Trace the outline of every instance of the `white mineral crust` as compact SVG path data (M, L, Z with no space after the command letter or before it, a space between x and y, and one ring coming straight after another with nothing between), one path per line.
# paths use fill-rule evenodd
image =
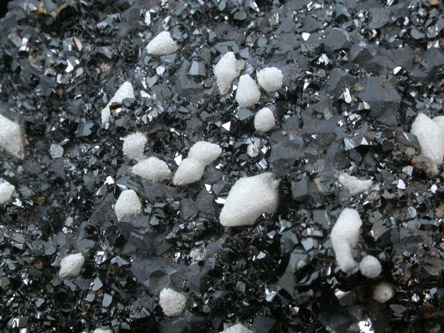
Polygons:
M256 131L264 133L267 132L272 129L275 125L275 120L273 112L268 108L263 108L257 112L254 119L254 124Z
M125 137L124 139L123 146L123 150L124 154L125 154L132 159L139 160L143 159L143 155L145 146L147 142L147 139L145 135L139 132L136 132Z
M148 53L152 55L159 56L171 54L177 51L179 47L176 42L172 38L170 32L166 31L162 31L155 37L149 42L146 48Z
M74 277L79 275L83 267L85 261L84 256L80 253L75 253L77 254L72 254L67 256L62 259L60 263L60 267L59 276L63 278L68 277Z
M260 91L258 86L256 83L249 75L245 74L240 77L238 87L236 93L236 100L240 107L246 107L251 106L259 102L260 98Z
M348 175L347 173L341 173L338 178L338 181L348 190L350 194L354 195L368 190L372 185L372 180L361 180L356 177Z
M257 76L258 82L259 84L265 91L270 92L274 92L282 88L283 84L283 75L281 70L275 67L269 67L260 71Z
M221 95L224 95L228 93L231 87L231 85L234 79L239 76L240 72L244 66L244 62L241 60L236 60L235 56L233 52L228 52L223 55L219 61L214 67L214 73L216 77L217 83L218 88Z
M129 98L135 98L134 90L132 85L130 81L126 81L119 88L111 99L103 110L102 109L101 116L102 122L103 124L108 122L111 116L111 112L110 107L113 104L121 104L124 99Z
M160 182L167 179L171 177L171 172L166 162L163 161L158 158L154 157L150 157L147 159L141 161L134 165L132 169L132 173L138 176L153 182Z
M24 146L20 126L16 123L1 115L0 116L0 147L10 154L17 158L22 159L24 158Z
M120 195L115 205L115 213L118 219L119 220L125 217L131 217L140 214L142 210L142 206L140 201L135 191L133 190L124 190Z
M159 299L159 303L163 311L167 316L171 317L176 316L180 316L186 308L187 299L184 295L169 288L164 288L160 293Z

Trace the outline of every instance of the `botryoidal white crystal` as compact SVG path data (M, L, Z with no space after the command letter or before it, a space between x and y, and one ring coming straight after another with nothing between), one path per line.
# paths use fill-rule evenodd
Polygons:
M372 180L361 180L356 177L348 175L347 173L340 173L338 180L348 191L351 195L354 195L368 190L372 185Z
M240 107L248 107L253 105L259 102L260 98L260 91L258 86L256 83L249 75L245 74L240 77L238 87L236 93L236 100Z
M234 325L224 329L221 333L253 333L253 331L249 329L240 323Z
M124 138L123 147L123 153L125 154L132 159L139 160L143 159L144 148L147 142L147 138L146 137L143 133L137 132L127 136Z
M220 155L222 151L218 145L203 141L200 141L193 145L189 152L188 157L182 161L177 170L173 178L173 184L177 186L181 186L190 184L200 180L204 172L206 166L207 166L216 160Z
M163 161L158 158L154 157L150 157L147 159L141 161L134 165L132 169L132 173L138 176L153 182L160 182L167 179L171 177L171 172L166 162Z
M169 317L180 316L186 308L187 299L184 295L169 288L164 288L160 293L159 299L159 303L165 315Z
M115 213L118 219L119 220L125 217L131 217L140 214L142 210L142 206L139 198L134 190L124 190L120 195L115 205Z
M83 267L85 261L84 256L80 253L75 253L77 254L72 254L67 256L62 259L60 263L60 267L59 276L63 278L68 277L74 277L79 275Z
M379 261L376 257L370 255L366 255L368 256L363 257L359 265L359 268L362 275L369 278L374 279L378 277L381 273L382 269L381 265Z
M10 200L11 197L15 189L15 188L13 185L6 181L0 183L0 204L2 204Z
M230 191L220 215L220 223L227 227L252 225L263 213L274 213L278 204L278 187L279 183L270 171L256 176L242 178L236 181Z
M346 273L351 271L356 267L356 263L353 257L353 249L356 245L359 239L360 232L360 228L362 224L358 211L354 209L346 208L340 214L336 223L333 227L331 233L331 239L333 248L336 258L336 260L341 270Z
M18 124L10 120L2 115L0 115L0 147L10 154L17 158L22 159L24 158L24 148L21 130Z
M255 116L254 120L254 124L256 131L264 133L267 132L272 129L275 125L276 124L273 112L268 108L266 107L258 111Z
M265 68L258 73L257 77L259 85L266 91L269 92L274 92L282 88L283 84L283 75L281 70L275 67L267 67L269 68Z
M171 54L177 51L179 47L176 42L172 38L170 32L166 31L162 31L155 37L149 42L146 48L147 52L152 55L159 56Z
M112 104L121 104L124 99L129 98L135 98L134 90L132 85L130 81L126 81L119 88L111 99L103 110L102 109L101 116L102 124L107 123L109 120L111 116L111 112L110 107Z
M391 284L390 284L386 282L382 282L375 286L375 287L373 291L373 299L378 302L381 303L385 303L392 298L395 294L395 292Z
M236 60L235 56L233 52L228 52L223 55L219 61L214 67L214 73L217 80L217 84L220 94L223 95L227 94L230 91L231 85L234 79L239 76L240 72L244 66L244 61L240 60Z

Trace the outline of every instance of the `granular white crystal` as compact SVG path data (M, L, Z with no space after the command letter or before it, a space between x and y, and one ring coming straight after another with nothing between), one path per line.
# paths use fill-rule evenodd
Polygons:
M119 220L125 217L131 217L140 214L142 210L142 206L140 201L135 191L133 190L124 190L120 195L115 205L115 212L118 219Z
M80 253L75 253L77 254L72 254L67 256L61 260L60 265L60 267L59 276L63 278L68 277L74 277L79 275L83 267L85 261L84 256Z
M345 208L339 216L337 221L333 227L331 233L331 239L337 262L340 268L343 272L347 273L354 269L356 265L352 252L359 239L360 232L360 228L362 224L358 211L354 209Z
M159 303L165 315L171 317L176 316L180 316L186 308L187 299L184 295L169 288L164 288L160 293L159 299Z
M385 303L392 298L395 294L395 292L391 284L390 284L386 282L381 282L374 288L373 293L373 299L378 302L381 303Z
M241 107L246 107L251 106L259 102L260 98L260 91L258 86L256 83L249 75L245 74L240 77L238 87L236 93L236 100Z
M240 323L239 323L225 329L220 333L254 333L246 327Z
M212 143L204 141L197 141L191 148L188 154L188 158L200 161L206 166L212 163L219 157L222 152L222 150L219 145Z
M94 330L93 333L112 333L114 332L110 329L102 329L98 328Z
M256 131L265 133L272 129L275 125L275 120L273 112L270 109L265 107L258 111L255 116L254 120L254 124Z
M378 277L381 273L382 269L381 265L379 261L376 257L370 255L366 255L361 261L359 265L359 268L362 275L366 277L374 279Z
M147 142L147 139L145 135L139 132L138 132L131 134L124 138L123 147L123 152L129 157L136 160L140 160L143 158L144 148Z
M149 42L146 48L148 53L152 55L159 56L171 54L177 51L179 47L176 42L172 38L170 32L166 31L162 31L155 37Z
M11 197L15 189L15 187L8 182L7 181L3 181L5 182L0 183L0 204L2 204L8 201Z
M281 70L275 67L269 67L260 71L257 76L258 82L259 84L265 91L270 92L274 92L282 88L283 84L283 75Z
M236 60L235 56L233 52L228 52L223 55L219 61L214 67L214 73L216 77L217 81L217 85L219 89L220 94L224 95L228 93L231 87L233 81L240 73L244 66L244 61L240 60Z
M366 191L372 186L372 180L361 180L356 177L348 175L347 173L341 173L338 178L338 181L353 195Z
M119 88L111 99L103 110L102 109L101 116L102 122L103 124L108 122L111 116L111 112L110 107L113 104L121 104L124 99L129 98L135 98L134 90L132 85L130 81L126 81Z
M187 185L200 180L204 172L205 166L203 163L198 160L187 158L182 161L173 178L173 185L180 186Z
M279 183L270 171L256 176L240 178L231 189L227 198L224 206L220 214L220 223L225 227L252 225L263 213L274 213L278 204L278 187Z
M141 161L134 165L132 169L132 173L145 179L155 182L160 182L167 179L171 177L171 172L166 162L163 161L155 157L151 157Z
M24 148L21 130L18 124L10 120L2 115L0 115L0 147L10 154L17 158L22 159L24 158Z

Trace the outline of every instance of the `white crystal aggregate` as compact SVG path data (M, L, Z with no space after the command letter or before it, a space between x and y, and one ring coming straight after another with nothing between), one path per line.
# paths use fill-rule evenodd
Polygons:
M359 268L362 275L369 278L374 279L378 277L381 273L382 269L381 265L379 261L376 257L370 255L366 255L368 256L363 257L359 265Z
M239 82L236 93L236 100L240 107L248 107L253 105L259 102L261 93L258 86L254 80L247 74L240 76Z
M283 74L281 70L275 67L267 67L269 68L265 68L258 73L257 77L259 85L266 91L269 92L274 92L282 88L283 84Z
M334 252L335 254L336 260L341 270L346 273L350 272L357 266L353 256L353 250L359 240L360 230L362 223L358 211L354 209L345 208L338 217L337 221L333 227L330 235Z
M162 31L155 37L149 42L146 48L147 52L152 55L159 56L171 54L177 51L179 47L176 42L172 38L170 32L166 31Z
M111 333L114 332L110 329L102 329L98 328L94 330L93 333Z
M110 106L113 104L121 104L124 99L129 98L135 98L134 90L132 85L130 81L125 81L120 87L102 111L101 116L102 124L109 122L109 121L111 117L111 113Z
M149 180L153 182L160 182L167 179L171 178L171 172L166 162L159 159L155 157L149 157L149 158L141 161L132 167L132 173L142 178Z
M220 147L216 144L211 143L203 141L200 141L193 145L189 152L188 157L183 160L180 164L173 178L173 184L177 186L182 186L190 184L200 180L204 172L206 166L207 166L216 160L220 155L222 151Z
M392 298L395 294L395 292L391 284L390 284L386 282L382 282L375 286L375 287L373 291L373 296L372 296L374 300L380 303L385 303Z
M254 126L256 130L256 131L264 133L267 132L273 128L276 124L273 112L268 108L266 107L264 108L263 108L257 112L254 118Z
M348 174L343 172L339 174L338 180L347 190L350 194L354 195L368 190L372 185L372 180L361 180L357 177L348 175Z
M13 185L6 181L4 181L0 183L0 204L2 204L10 200L11 197L14 192L15 188Z
M147 138L144 134L140 132L136 132L125 137L123 143L123 153L125 154L132 159L134 159L138 161L142 159L143 159L144 149L147 142Z
M115 213L118 219L119 220L126 217L132 217L140 214L142 210L142 206L139 198L134 190L124 190L120 195L115 205Z
M22 133L19 124L12 121L0 114L0 147L8 153L12 155L17 158L22 159L24 158L24 146L23 142Z
M75 253L77 254L72 254L67 256L62 259L60 263L60 267L59 276L63 278L68 277L74 277L79 275L83 267L85 261L84 256L80 253Z
M218 62L214 67L214 75L215 73L218 88L221 95L225 95L230 91L233 80L238 77L240 73L244 66L244 60L236 60L234 52L227 52L222 56Z
M221 333L253 333L253 331L249 329L242 324L240 323L238 323L234 325L224 329Z
M220 223L227 227L252 225L263 213L274 213L278 204L278 187L279 183L270 171L256 176L240 178L236 182L231 189L220 214Z
M186 308L187 299L184 295L172 289L168 288L164 288L160 293L159 299L159 303L165 315L169 317L180 316Z

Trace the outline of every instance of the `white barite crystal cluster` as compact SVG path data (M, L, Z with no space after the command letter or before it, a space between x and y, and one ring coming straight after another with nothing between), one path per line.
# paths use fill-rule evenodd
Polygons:
M0 147L10 154L17 158L22 159L24 158L24 148L22 135L20 127L18 124L10 120L2 115L0 115Z
M369 278L374 279L378 277L381 273L382 268L380 263L378 259L375 257L370 255L366 255L368 256L363 257L359 265L359 268L362 275Z
M411 133L417 137L421 150L421 156L429 172L435 176L438 172L438 166L443 162L444 148L444 117L442 116L434 118L433 120L424 114L423 113L419 113L412 125Z
M275 125L276 124L273 112L268 108L266 107L264 108L263 108L257 112L254 118L254 126L257 132L265 133L272 129Z
M332 229L331 234L331 239L333 248L336 258L336 260L341 270L346 273L351 271L356 267L356 263L353 257L353 249L356 245L359 239L360 232L360 228L362 224L358 211L354 209L346 208L340 214L336 223Z
M253 331L249 329L240 323L239 323L225 329L220 333L253 333Z
M74 277L79 275L83 267L85 261L84 256L80 253L75 253L77 254L72 254L67 256L62 259L60 263L60 267L59 276L63 278L68 277Z
M115 205L115 213L118 219L119 220L126 217L131 217L140 214L142 210L142 206L139 198L134 190L124 190L120 195Z
M395 292L391 284L390 284L386 282L382 282L375 286L375 287L373 291L373 299L378 302L381 303L385 303L392 298L395 294Z
M274 213L278 204L278 187L279 183L270 172L265 173L250 177L245 177L238 180L231 189L227 198L224 206L220 214L220 223L227 227L252 225L263 213Z
M266 91L269 92L274 92L282 88L283 84L283 74L281 70L275 67L267 67L269 68L265 68L258 73L257 77L259 85Z
M170 32L166 31L162 31L155 37L149 42L146 48L147 52L152 55L159 56L171 54L177 51L179 47L176 42L172 38Z
M111 116L111 111L110 106L113 104L121 104L124 99L129 98L135 98L134 90L132 85L130 81L126 81L119 88L111 99L103 110L102 109L101 116L102 124L104 124L108 122Z
M11 197L15 189L15 187L8 182L7 181L3 181L5 182L0 183L0 204L2 204L10 200Z
M261 94L258 86L254 80L247 74L240 76L239 82L236 93L236 100L240 107L248 107L253 105L259 102Z
M218 89L220 94L223 95L227 94L230 90L232 83L235 78L239 76L240 72L244 66L244 60L236 60L235 56L233 52L228 52L223 55L219 61L214 67L214 73L216 77Z
M187 299L184 295L172 289L168 288L164 288L160 293L159 299L159 303L165 315L169 317L179 316L183 313L186 308Z
M129 157L138 161L142 159L143 159L144 149L147 142L147 138L144 134L140 132L136 132L127 136L124 138L123 147L123 152Z
M206 166L207 166L213 162L219 157L223 150L216 144L211 143L203 141L200 141L193 145L188 154L188 157L182 161L177 170L173 178L173 184L177 186L181 186L190 184L197 181L201 179L204 172Z
M153 182L160 182L167 179L171 178L171 172L166 162L163 161L158 158L154 157L149 157L149 158L141 161L134 165L132 169L132 173L138 176Z
M351 195L354 195L368 190L372 185L372 180L361 180L356 177L348 175L348 174L343 172L339 174L338 180L347 190Z

